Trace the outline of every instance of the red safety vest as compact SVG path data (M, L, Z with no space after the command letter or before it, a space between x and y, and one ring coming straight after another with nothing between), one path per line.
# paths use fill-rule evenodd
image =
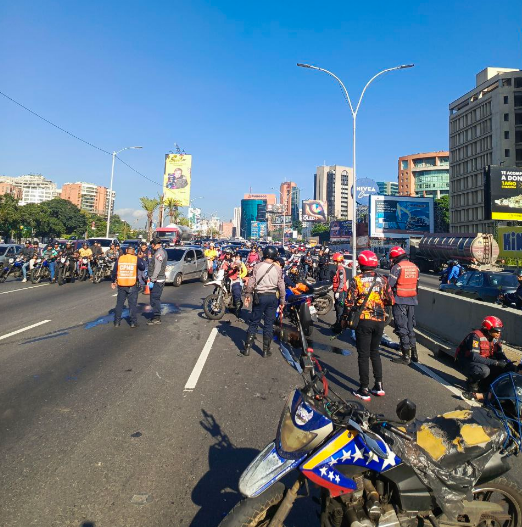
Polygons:
M345 292L348 290L348 286L345 267L339 266L336 273L333 278L332 280L333 290L335 292L341 292L341 291ZM340 278L340 272L342 271L344 275L344 285L342 289L343 290L339 290Z
M487 338L481 330L474 330L472 333L476 335L479 339L479 350L470 350L464 346L465 339L460 343L456 350L455 355L456 360L458 356L461 352L464 352L466 359L470 357L472 352L477 351L482 357L486 358L490 358L494 356L500 350L500 346L498 344L488 340Z
M419 269L415 264L407 260L404 260L397 264L400 273L395 287L397 297L413 297L417 295L417 287L419 276Z
M122 256L118 259L117 278L117 282L118 286L127 287L131 287L135 285L137 280L137 256L128 254Z

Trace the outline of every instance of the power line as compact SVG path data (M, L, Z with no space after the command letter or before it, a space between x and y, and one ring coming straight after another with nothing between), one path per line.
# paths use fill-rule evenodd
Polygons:
M104 153L112 156L112 153L89 142L79 137L65 129L59 126L12 98L6 94L0 91L0 95L1 95L18 106L47 123L70 136L95 149ZM115 156L118 160L129 168L137 174L149 181L157 185L162 186L161 184L151 179L140 172L127 163L117 156Z

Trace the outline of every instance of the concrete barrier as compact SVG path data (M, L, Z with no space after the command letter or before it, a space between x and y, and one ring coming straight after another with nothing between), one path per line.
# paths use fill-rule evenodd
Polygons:
M522 347L522 314L520 310L505 308L495 304L468 299L452 294L420 286L418 295L419 305L416 309L416 318L417 326L421 331L425 330L451 343L458 344L471 331L480 327L483 318L490 315L496 316L502 320L504 327L502 338L507 344L518 347Z

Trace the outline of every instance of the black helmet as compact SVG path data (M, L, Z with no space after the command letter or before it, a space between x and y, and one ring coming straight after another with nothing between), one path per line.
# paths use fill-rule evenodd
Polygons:
M279 254L277 250L274 246L266 246L263 251L263 258L265 259L269 259L274 260L279 257L278 256Z
M276 261L281 267L282 268L286 267L285 266L285 260L283 258L279 258L277 259L276 260Z
M486 405L493 410L495 414L502 422L508 434L517 444L520 450L522 445L521 441L522 433L521 417L522 407L522 375L510 372L500 376L490 385L490 391L486 399Z
M230 255L231 257L234 253L234 252L232 248L227 248L223 250L223 253L226 255Z

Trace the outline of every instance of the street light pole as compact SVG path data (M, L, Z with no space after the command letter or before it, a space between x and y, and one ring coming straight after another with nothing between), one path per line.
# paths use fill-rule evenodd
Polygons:
M356 191L356 125L357 115L365 92L371 83L378 77L383 74L391 71L412 68L414 64L401 65L383 70L372 77L366 84L360 95L357 105L354 109L350 98L345 86L340 79L333 73L325 69L312 65L297 63L297 67L301 67L321 71L333 77L340 85L346 97L353 119L353 174L352 197L353 203L352 216L352 277L355 277L356 273L356 216L357 212Z
M124 148L117 152L113 150L112 157L112 164L110 185L109 196L109 203L107 219L106 235L107 239L109 237L110 225L111 214L113 203L113 194L112 196L113 188L113 183L115 160L116 156L123 151L129 149L142 149L142 146L132 146Z

